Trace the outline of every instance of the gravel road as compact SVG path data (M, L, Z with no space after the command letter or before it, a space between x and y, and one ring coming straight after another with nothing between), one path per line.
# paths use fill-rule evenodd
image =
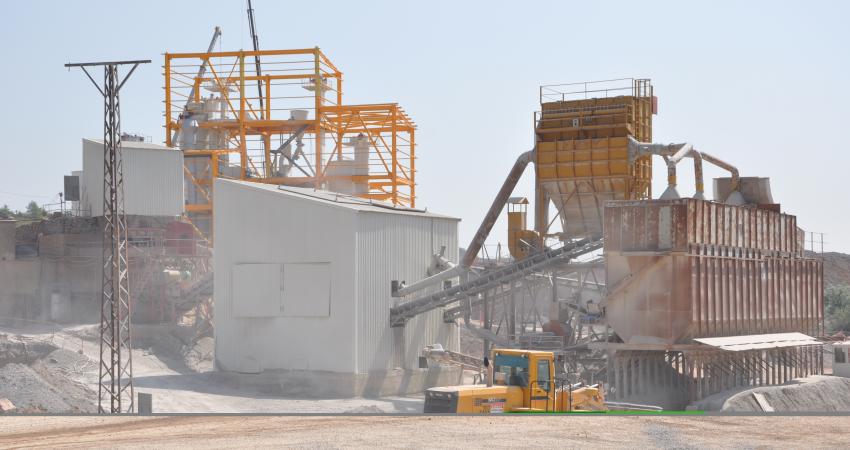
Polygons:
M847 442L846 431L850 418L844 417L573 417L519 416L480 417L460 416L323 416L319 417L275 416L179 416L143 418L98 417L0 417L0 447L101 448L224 448L436 448L637 448L844 448Z

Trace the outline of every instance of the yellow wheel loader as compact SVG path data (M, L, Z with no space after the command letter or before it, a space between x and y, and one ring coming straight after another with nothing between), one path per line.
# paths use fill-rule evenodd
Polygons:
M592 386L560 384L555 381L554 356L552 352L509 349L497 349L492 352L492 359L484 363L487 370L487 384L429 388L425 393L424 413L479 413L534 412L599 411L606 410L601 384Z

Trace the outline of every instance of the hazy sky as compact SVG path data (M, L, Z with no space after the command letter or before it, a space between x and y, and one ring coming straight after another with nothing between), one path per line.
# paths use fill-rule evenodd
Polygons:
M659 100L659 115L654 118L655 142L687 142L738 165L743 176L770 176L774 199L806 229L827 233L827 249L850 252L850 156L847 130L850 119L849 2L645 2L347 1L300 2L256 0L257 28L262 49L320 47L345 74L345 103L400 102L417 123L418 204L437 212L461 217L461 244L468 242L517 155L533 146L532 114L538 107L538 85L626 77L651 77ZM31 198L43 203L57 200L64 174L81 168L81 137L102 137L102 104L89 80L78 70L67 72L65 62L119 59L152 59L154 63L140 68L122 91L122 130L141 133L163 142L163 52L204 51L215 25L223 27L222 50L250 48L243 0L189 2L161 1L110 1L6 1L0 19L0 84L6 91L0 119L2 157L0 183L0 202L21 209ZM533 197L533 172L530 168L515 194ZM688 166L680 176L680 192L690 195L694 190ZM665 172L656 164L654 193L663 192ZM498 222L490 242L505 241L505 220ZM707 167L706 180L724 173Z

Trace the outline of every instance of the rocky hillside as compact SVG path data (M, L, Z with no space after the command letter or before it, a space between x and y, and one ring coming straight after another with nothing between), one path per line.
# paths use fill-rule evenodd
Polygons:
M839 253L835 252L828 252L821 255L824 260L824 281L826 286L835 285L843 285L850 286L850 254Z

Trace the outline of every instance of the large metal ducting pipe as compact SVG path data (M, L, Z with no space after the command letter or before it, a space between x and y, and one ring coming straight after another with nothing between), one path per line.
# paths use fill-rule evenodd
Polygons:
M658 155L664 157L668 170L668 186L659 199L676 199L680 197L676 188L677 183L676 166L685 157L694 158L695 191L693 198L704 200L703 160L729 171L731 175L731 194L723 202L732 205L741 205L746 202L739 190L739 173L736 167L705 152L697 151L690 143L673 144L642 143L630 138L629 145L632 158L636 158L647 154Z
M734 205L742 205L746 202L739 190L739 174L737 168L726 162L709 154L695 150L690 144L686 144L683 148L667 160L668 168L668 190L672 188L675 189L676 181L676 164L682 159L687 156L694 158L696 193L693 198L704 200L704 187L702 169L702 161L704 160L730 172L731 176L730 193L723 201L727 204ZM666 198L662 195L662 199Z
M399 286L391 292L394 297L401 297L443 281L465 274L472 266L494 225L529 163L533 162L535 158L535 150L532 149L520 155L508 175L474 236L468 246L463 258L459 264L449 269L426 278L408 286Z
M675 190L677 184L676 171L676 166L684 157L691 157L694 161L695 193L693 198L701 200L705 200L704 189L704 184L702 166L702 157L701 153L695 150L691 144L686 143L674 154L670 157L666 159L668 170L668 187L664 194L668 194L671 189L674 195L666 197L662 194L661 199L675 198L679 198L678 194Z
M523 174L527 165L533 161L535 156L535 150L532 149L520 155L509 173L480 226L467 248L464 257L461 261L460 266L464 268L470 268L474 262L478 254L485 242L491 230L506 204L519 180Z
M701 153L704 160L709 162L730 172L731 176L730 189L730 195L725 199L725 203L732 205L743 205L745 202L743 195L740 193L739 188L740 178L738 169L730 164L712 155L702 152Z

